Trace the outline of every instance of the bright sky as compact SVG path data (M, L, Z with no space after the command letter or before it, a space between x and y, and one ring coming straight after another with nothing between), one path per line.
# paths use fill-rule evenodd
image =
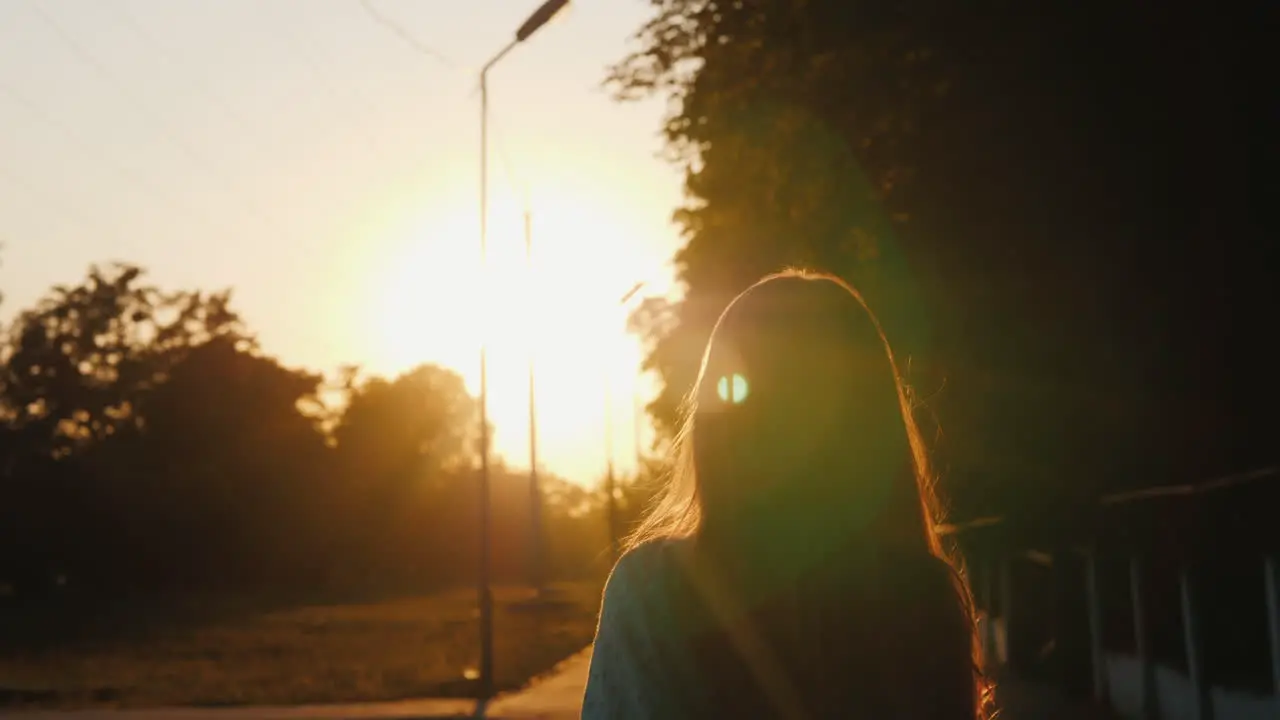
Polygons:
M451 62L446 64L412 48L350 0L0 0L0 284L7 319L54 285L78 281L91 263L122 260L148 267L153 282L174 289L234 287L236 303L268 352L293 365L328 371L349 362L386 375L427 360L456 368L478 389L479 318L489 317L490 412L497 450L511 465L528 465L527 365L531 343L539 372L539 462L580 482L592 482L604 472L606 386L613 386L616 459L623 472L633 465L633 397L652 390L638 379L639 343L626 335L621 295L644 280L655 294L670 291L669 260L679 238L669 218L682 193L678 170L657 158L662 102L619 105L600 88L606 65L621 57L648 10L643 0L580 0L490 72L490 292L480 285L478 237L479 102L474 72L510 39L538 0L372 0L372 6ZM526 275L522 221L526 195L532 214L535 274Z

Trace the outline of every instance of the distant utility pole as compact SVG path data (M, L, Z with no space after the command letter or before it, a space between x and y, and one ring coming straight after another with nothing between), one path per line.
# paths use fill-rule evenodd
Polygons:
M620 555L621 534L619 529L614 454L613 390L611 377L606 372L605 403L605 437L607 465L605 483L607 510L607 520L611 551L615 561ZM636 283L619 299L619 306L624 307L645 285L644 280Z
M642 435L642 430L644 414L643 404L641 401L638 388L633 390L632 396L633 408L633 436L635 459L635 474L638 480L643 464Z
M614 461L613 424L613 394L611 378L606 375L605 412L605 448L607 465L605 483L605 489L607 501L607 522L612 558L615 562L620 557L620 535L618 527L618 517L616 497L616 483Z
M543 593L545 578L542 523L542 494L540 490L537 466L537 427L535 367L535 354L531 343L529 351L528 382L529 444L530 522L529 554L530 572L530 583L540 597ZM526 209L524 219L526 258L531 277L533 268L532 251L531 212Z

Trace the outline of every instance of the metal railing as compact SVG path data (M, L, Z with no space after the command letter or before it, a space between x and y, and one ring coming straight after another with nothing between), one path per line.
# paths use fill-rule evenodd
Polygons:
M1125 717L1211 719L1280 718L1280 519L1280 467L1271 467L1202 482L1113 493L1072 511L1081 516L1043 530L1024 517L990 517L938 528L961 548L981 615L984 647L1002 675L1053 683L1070 696L1089 696Z

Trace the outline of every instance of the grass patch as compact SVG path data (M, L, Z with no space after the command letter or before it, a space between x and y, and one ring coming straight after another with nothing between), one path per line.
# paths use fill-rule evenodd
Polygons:
M371 701L426 697L472 697L476 691L474 669L478 667L478 619L474 590L457 590L433 595L374 602L313 606L242 615L238 619L153 629L144 636L12 653L0 649L0 705L75 706L211 706ZM591 642L600 599L600 584L578 583L557 586L557 602L531 606L529 590L503 587L495 590L495 673L498 690L515 690Z

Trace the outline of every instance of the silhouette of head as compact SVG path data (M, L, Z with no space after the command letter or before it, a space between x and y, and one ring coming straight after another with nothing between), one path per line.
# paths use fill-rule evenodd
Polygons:
M682 441L684 467L677 468L677 482L636 538L690 533L709 541L720 541L756 557L770 545L794 560L798 547L817 555L838 543L939 553L931 515L932 501L923 452L891 351L873 314L849 285L831 275L790 271L766 277L736 297L720 315L707 346Z
M808 542L816 540L812 533L826 530L832 543L876 529L879 543L913 541L925 549L929 542L913 454L916 430L906 408L894 361L875 318L849 286L832 276L790 272L765 278L738 296L723 312L708 344L696 390L691 437L697 493L705 533L767 535L776 542L780 533Z

